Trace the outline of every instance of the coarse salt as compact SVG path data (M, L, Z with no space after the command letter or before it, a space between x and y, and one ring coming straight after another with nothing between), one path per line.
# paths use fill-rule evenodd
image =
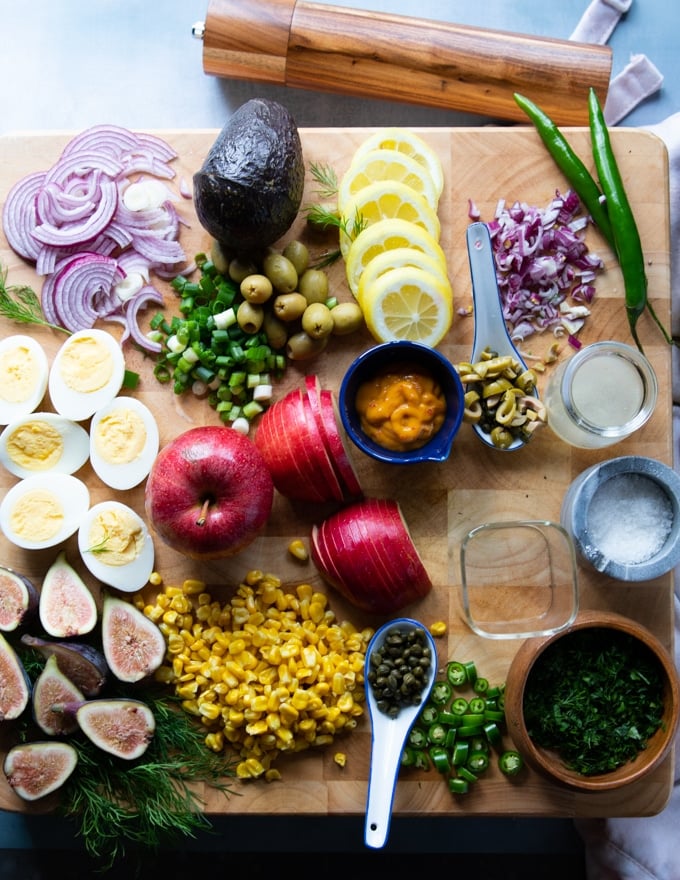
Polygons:
M650 478L637 474L621 474L609 479L598 488L593 497L587 513L587 529L592 543L605 556L617 563L630 565L644 562L654 556L663 546L670 532L673 518L671 502L663 488Z

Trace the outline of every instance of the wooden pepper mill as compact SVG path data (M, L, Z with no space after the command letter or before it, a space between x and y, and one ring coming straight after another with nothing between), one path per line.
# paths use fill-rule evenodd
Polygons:
M390 100L474 113L502 119L527 121L513 99L513 92L520 92L533 100L560 125L586 125L588 121L588 90L592 86L603 103L609 86L612 60L610 47L437 22L406 16L365 11L296 0L210 0L205 22L194 26L194 33L203 39L203 67L206 74L333 93Z

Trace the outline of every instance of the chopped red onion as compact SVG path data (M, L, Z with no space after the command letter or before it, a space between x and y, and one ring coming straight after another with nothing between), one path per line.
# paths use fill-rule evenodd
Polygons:
M42 308L48 320L73 332L91 327L99 319L120 321L125 327L123 339L130 338L148 350L155 351L155 344L144 335L136 324L139 311L150 302L163 306L163 297L149 282L151 272L164 279L178 273L187 260L178 238L182 221L170 197L160 206L134 211L126 207L122 199L135 174L135 183L156 178L173 179L176 173L170 164L177 154L170 145L155 135L133 132L115 125L96 125L71 138L52 168L25 176L11 188L3 209L2 224L10 247L20 256L34 263L38 274L43 275ZM143 276L145 287L124 299L116 294L115 285L132 272Z

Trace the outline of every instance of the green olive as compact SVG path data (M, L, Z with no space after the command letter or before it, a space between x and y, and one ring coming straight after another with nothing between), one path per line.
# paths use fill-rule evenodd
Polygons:
M272 296L273 290L273 285L267 276L262 274L252 274L245 277L240 284L240 291L245 300L257 304L261 304L265 302Z
M284 348L288 340L289 334L286 324L276 317L271 309L267 308L264 313L264 316L262 328L266 335L268 343L273 350L278 351Z
M286 348L286 353L289 359L296 361L308 360L318 355L326 348L328 340L328 336L319 339L315 339L310 336L305 331L301 331L292 335L289 339Z
M211 246L211 259L218 273L225 276L228 275L229 259L222 246L219 241L214 240Z
M258 267L251 261L236 257L229 262L228 275L231 280L240 285L244 278L251 274L258 273Z
M333 334L338 336L347 335L358 331L363 324L364 319L362 310L358 304L353 302L344 302L339 304L330 310L333 323Z
M300 293L296 293L280 294L273 299L273 310L276 317L282 321L288 322L300 319L308 305L307 301Z
M328 293L329 289L328 278L325 272L319 269L308 269L300 277L298 283L297 291L304 296L308 303L325 303L328 298Z
M310 258L308 249L305 244L297 240L292 240L283 248L283 254L294 266L299 277L308 269Z
M275 290L279 293L291 293L296 290L298 282L298 275L293 263L282 254L273 252L266 255L263 261L263 269L264 273L270 280Z
M246 333L251 334L257 333L262 326L264 318L264 311L261 305L244 300L238 307L237 312L237 321L242 330Z
M314 339L319 339L328 336L333 330L334 323L331 311L324 303L310 303L302 314L301 325L303 330Z

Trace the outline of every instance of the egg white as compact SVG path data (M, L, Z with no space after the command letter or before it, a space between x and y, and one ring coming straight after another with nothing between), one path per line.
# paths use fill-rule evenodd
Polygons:
M148 476L159 449L159 431L157 423L150 410L136 398L121 396L116 398L93 415L90 427L90 459L94 471L105 484L114 489L123 490L129 489L139 484ZM139 416L143 423L146 435L143 448L134 460L117 464L103 457L98 450L96 442L99 422L118 410L130 410Z
M80 553L84 563L92 575L104 584L124 592L134 592L145 586L153 569L155 556L153 541L145 522L133 509L117 501L103 501L91 507L81 522L78 532L78 544ZM103 512L109 509L116 510L133 518L141 528L144 540L140 554L129 564L115 566L104 563L100 554L91 550L89 536L94 520Z
M63 542L76 532L89 508L90 498L89 491L85 483L72 475L56 473L29 476L11 487L0 504L0 528L9 541L24 549L42 549L52 547ZM60 501L64 516L62 525L58 532L47 540L33 540L17 535L12 527L12 514L17 503L27 494L38 489L47 490Z
M14 420L32 412L39 406L43 399L48 385L49 365L47 356L43 348L36 340L29 336L21 334L16 334L0 340L0 362L5 354L19 347L26 347L36 361L37 369L34 382L23 400L17 401L11 401L3 398L1 390L6 380L0 365L0 425L6 425Z
M11 422L0 434L0 463L11 473L21 478L26 478L37 474L56 473L73 474L85 464L89 455L89 435L82 426L57 414L48 412L35 412ZM11 457L8 448L8 444L15 431L20 430L22 426L34 422L40 422L53 428L61 435L62 449L60 458L52 466L43 468L35 467L25 467Z
M125 374L125 365L124 356L117 340L107 331L90 329L76 332L64 342L57 353L49 373L48 386L51 401L57 412L66 418L79 422L90 418L96 411L110 402L119 393ZM61 375L61 362L72 346L82 339L92 337L105 346L112 359L112 372L110 378L99 388L91 392L80 392L68 386Z

